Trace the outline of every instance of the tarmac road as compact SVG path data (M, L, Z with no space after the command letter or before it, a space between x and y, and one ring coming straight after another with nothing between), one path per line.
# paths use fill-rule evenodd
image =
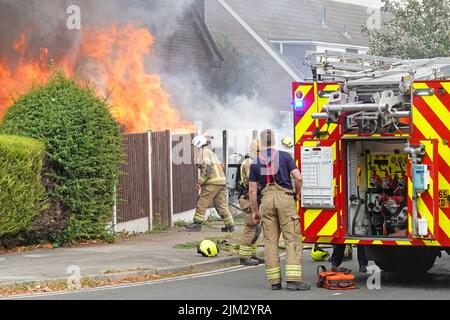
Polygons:
M299 300L304 299L339 300L382 299L450 299L450 257L444 253L442 258L438 259L432 270L427 274L413 278L402 276L397 274L381 273L381 290L369 290L366 284L370 274L357 274L357 283L359 288L354 290L335 292L313 286L311 291L305 292L272 291L268 289L263 266L253 267L234 267L208 273L147 283L87 290L62 294L54 294L29 297L21 297L29 299L76 300L82 299L95 300L107 300L111 299L128 300L182 300L186 299L193 300L201 299L212 300L253 300L278 299L285 300L292 299ZM321 263L313 262L309 255L309 251L305 251L304 262L304 270L305 280L314 283L316 268ZM345 262L343 266L358 271L356 259L352 261Z

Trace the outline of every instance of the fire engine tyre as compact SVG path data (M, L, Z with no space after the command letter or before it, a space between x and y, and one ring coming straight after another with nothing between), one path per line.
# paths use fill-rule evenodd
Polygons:
M402 260L395 260L387 261L389 260L379 261L375 261L375 264L382 270L386 272L407 273L425 273L429 271L433 266L436 260L436 256L432 257L428 257L418 260L408 260L410 259Z
M424 248L411 248L389 247L372 247L367 250L368 258L374 261L377 266L384 271L388 272L409 273L424 273L430 270L435 263L436 257L440 255L440 251Z

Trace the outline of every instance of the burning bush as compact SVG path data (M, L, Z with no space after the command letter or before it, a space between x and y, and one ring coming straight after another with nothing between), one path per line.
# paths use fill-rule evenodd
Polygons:
M113 118L106 102L98 98L88 85L79 85L76 80L67 78L60 73L55 73L46 85L38 86L19 98L6 114L0 127L0 133L27 136L44 141L51 170L47 170L45 178L52 182L52 186L47 192L51 200L59 203L62 211L70 216L67 227L54 241L66 243L84 239L104 239L109 237L107 226L111 219L115 189L119 176L118 165L123 158L122 143L119 125Z
M31 227L34 219L40 212L46 208L46 204L44 192L44 188L41 182L41 174L45 150L43 144L35 140L27 138L11 136L0 136L0 239L10 238L22 232L28 231Z

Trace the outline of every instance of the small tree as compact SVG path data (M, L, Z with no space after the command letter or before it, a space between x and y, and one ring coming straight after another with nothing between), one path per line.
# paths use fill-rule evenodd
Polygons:
M112 116L106 102L96 96L94 91L88 85L80 86L75 79L68 79L57 72L46 85L36 87L21 97L7 112L0 127L0 133L27 136L45 142L47 157L50 164L44 178L51 181L47 192L50 199L59 203L63 212L62 216L69 215L69 220L64 231L52 240L58 242L71 242L83 239L105 239L109 237L107 226L111 220L115 191L119 175L118 165L123 158L122 139L119 126Z
M409 59L431 58L441 56L448 56L450 52L450 0L384 0L384 5L381 10L385 17L383 25L380 30L369 30L367 27L363 27L363 33L369 37L370 53L376 55Z

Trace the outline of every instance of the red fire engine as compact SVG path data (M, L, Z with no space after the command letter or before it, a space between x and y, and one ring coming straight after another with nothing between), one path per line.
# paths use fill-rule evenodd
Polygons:
M408 61L364 55L334 52L308 54L307 63L312 69L313 78L311 82L293 83L293 98L295 137L295 158L305 180L299 207L304 243L320 243L365 245L368 257L385 271L425 271L431 268L442 251L450 252L450 209L449 202L450 180L450 80L450 58L442 58Z

